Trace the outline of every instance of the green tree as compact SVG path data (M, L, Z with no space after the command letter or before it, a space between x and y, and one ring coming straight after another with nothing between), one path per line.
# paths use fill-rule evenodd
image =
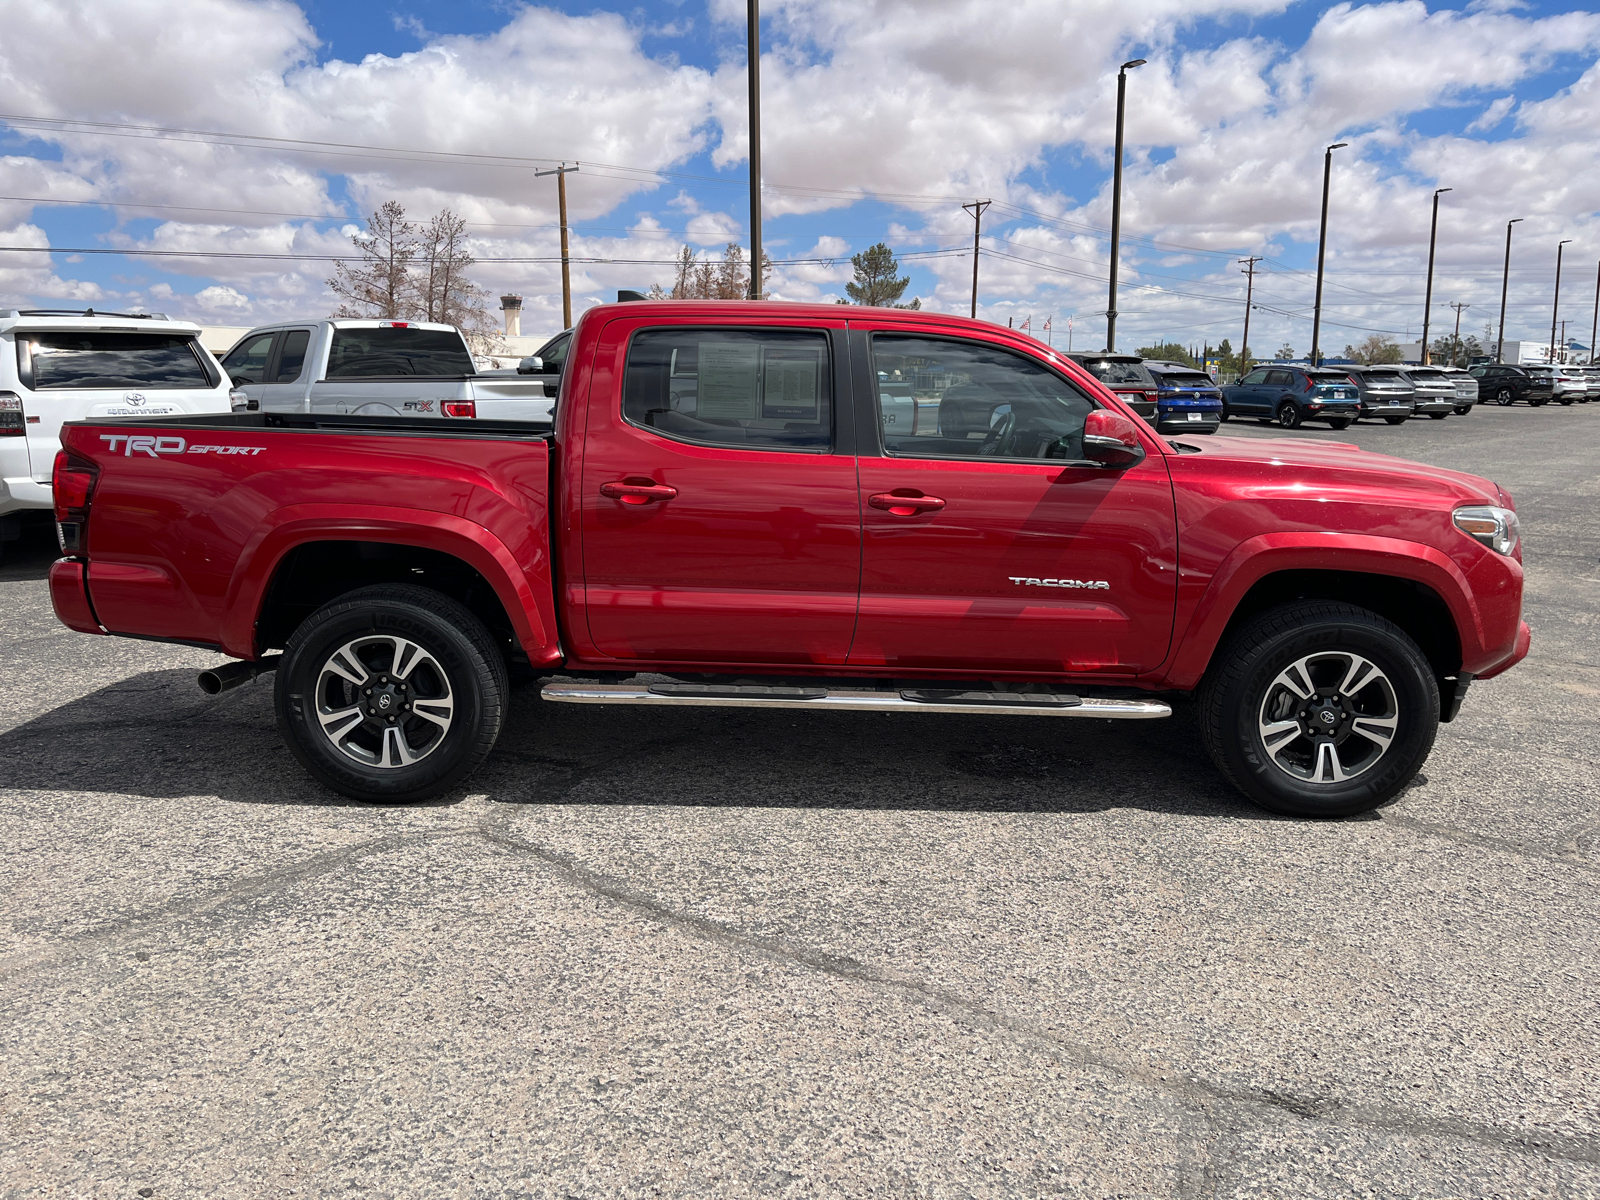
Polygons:
M1134 352L1142 358L1179 362L1192 367L1199 366L1184 346L1174 342L1166 342L1150 346L1139 348Z
M908 306L898 303L910 283L909 276L897 278L898 262L888 246L881 242L853 256L851 262L854 269L854 281L845 286L850 302L858 305L920 309L920 299L914 299Z
M1347 344L1344 350L1344 356L1364 365L1393 364L1402 362L1402 356L1399 345L1391 338L1386 335L1374 333L1368 336L1358 345L1353 346Z

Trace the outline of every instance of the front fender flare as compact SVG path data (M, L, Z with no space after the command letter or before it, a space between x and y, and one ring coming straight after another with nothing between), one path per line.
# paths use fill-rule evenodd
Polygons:
M1423 584L1438 594L1450 611L1466 659L1484 645L1484 627L1468 582L1459 565L1436 548L1412 541L1365 534L1321 532L1281 532L1258 535L1239 543L1221 563L1189 617L1168 664L1154 673L1169 687L1189 691L1199 684L1235 610L1252 587L1270 575L1293 570L1325 570L1399 578Z

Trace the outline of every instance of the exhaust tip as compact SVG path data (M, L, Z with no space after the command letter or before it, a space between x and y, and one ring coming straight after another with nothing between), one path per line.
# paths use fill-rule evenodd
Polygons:
M209 695L218 695L223 691L224 687L223 681L216 671L209 670L198 673L197 684L203 692Z

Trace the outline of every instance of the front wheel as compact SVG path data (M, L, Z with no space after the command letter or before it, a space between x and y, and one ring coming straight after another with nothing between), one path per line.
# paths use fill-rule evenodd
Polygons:
M1299 408L1293 403L1285 400L1279 407L1276 414L1276 419L1279 426L1288 429L1296 429L1301 426L1302 420Z
M1384 419L1387 423L1393 426L1404 424L1409 418L1405 416L1386 416Z
M1502 388L1496 394L1496 403L1501 406L1511 406L1514 402L1514 395L1510 388Z
M1561 398L1558 402L1564 406L1571 406L1574 402L1574 398L1567 396Z
M1330 418L1328 421L1329 426L1336 431L1342 431L1346 429L1351 425L1351 418Z
M1220 648L1200 692L1200 722L1208 752L1221 773L1248 798L1271 811L1297 816L1344 817L1366 812L1390 800L1411 780L1433 747L1441 706L1433 670L1414 642L1393 623L1363 608L1329 601L1304 601L1268 610L1256 617Z
M1429 413L1428 415L1431 420L1444 420L1448 414L1446 413Z
M359 800L405 803L432 797L464 781L491 751L504 719L509 685L504 661L485 626L463 605L432 590L406 585L379 585L350 592L316 610L290 637L277 673L275 696L279 729L289 749L310 774L330 788Z
M1226 422L1230 420L1231 414L1225 403L1219 414L1219 421Z
M1463 416L1470 414L1472 405L1462 405L1454 408L1453 412L1457 415Z

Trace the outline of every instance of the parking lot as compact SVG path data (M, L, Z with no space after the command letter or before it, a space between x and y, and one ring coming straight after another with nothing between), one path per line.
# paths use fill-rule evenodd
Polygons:
M1329 824L1273 817L1244 803L1211 769L1186 710L1165 724L545 705L523 684L497 751L464 793L414 808L362 806L312 785L279 742L266 681L206 698L193 676L219 657L186 647L75 635L54 622L43 578L55 546L40 525L0 563L0 782L5 940L0 952L0 1195L243 1196L1591 1197L1600 1195L1600 617L1600 405L1478 410L1465 418L1289 433L1234 421L1224 433L1336 440L1490 476L1514 493L1524 525L1532 656L1504 677L1475 686L1412 789L1371 818Z

